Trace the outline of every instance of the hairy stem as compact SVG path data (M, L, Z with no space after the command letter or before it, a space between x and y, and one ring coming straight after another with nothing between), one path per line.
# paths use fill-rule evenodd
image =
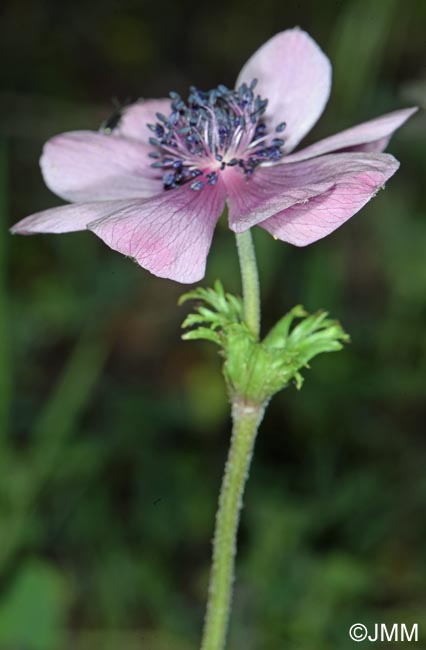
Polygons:
M234 576L234 569L237 544L236 540L245 484L248 476L257 431L264 412L264 405L248 404L240 399L235 399L232 408L233 428L231 444L223 478L219 501L213 547L213 561L210 579L208 604L201 650L224 650L231 606Z
M240 395L234 395L232 399L232 412L233 428L230 448L221 487L213 545L213 559L210 578L208 603L201 650L224 650L232 602L238 527L243 500L243 494L249 471L257 432L265 410L265 404L250 402ZM258 271L251 232L249 230L236 236L242 278L245 321L254 336L258 339L260 331L260 297Z
M255 253L251 231L248 230L242 233L236 234L236 239L240 264L242 280L245 321L253 335L258 339L260 331L260 292L258 272Z

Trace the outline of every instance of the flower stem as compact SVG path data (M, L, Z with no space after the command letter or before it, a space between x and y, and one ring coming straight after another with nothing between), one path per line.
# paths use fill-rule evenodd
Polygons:
M265 406L262 402L250 402L241 395L232 395L232 412L233 428L230 448L221 487L213 546L213 558L209 588L209 595L201 650L224 650L231 608L234 577L234 571L237 546L237 535L245 485L248 477L257 431L264 414ZM253 335L258 339L260 331L260 297L258 271L251 232L249 230L236 236L242 278L245 321Z
M255 253L251 232L250 229L242 233L236 234L236 239L240 264L242 280L245 321L253 335L258 339L260 331L260 293L258 272Z
M262 419L265 407L261 404L248 404L240 398L235 398L232 406L233 428L231 444L223 478L216 521L216 527L213 545L213 562L210 579L208 604L201 650L224 650L230 613L234 578L234 569L237 544L236 540L244 490L249 471L257 430Z

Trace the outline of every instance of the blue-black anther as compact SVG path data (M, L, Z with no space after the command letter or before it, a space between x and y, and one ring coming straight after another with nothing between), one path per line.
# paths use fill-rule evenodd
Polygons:
M174 173L170 172L163 174L163 183L166 187L172 185L174 181L175 176Z
M190 186L192 190L197 191L201 190L204 186L204 182L200 180L191 184L191 186Z
M211 172L206 175L207 181L210 186L215 185L218 180L218 174L215 172Z

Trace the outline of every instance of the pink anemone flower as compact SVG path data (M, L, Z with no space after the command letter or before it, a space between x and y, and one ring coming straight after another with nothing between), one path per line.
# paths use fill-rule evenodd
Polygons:
M73 204L40 212L24 219L12 228L13 234L60 233L89 229L111 248L131 258L155 275L184 283L196 282L203 277L215 226L227 203L230 229L238 234L258 224L278 239L297 246L309 245L331 233L362 208L397 170L399 163L392 155L382 153L393 134L417 108L399 110L341 132L293 153L294 149L319 118L329 97L332 71L330 61L308 34L297 28L278 33L266 43L244 64L233 91L222 85L206 93L192 86L186 102L174 91L168 99L139 101L127 107L97 131L75 131L56 136L46 143L41 159L42 172L47 185L55 194Z

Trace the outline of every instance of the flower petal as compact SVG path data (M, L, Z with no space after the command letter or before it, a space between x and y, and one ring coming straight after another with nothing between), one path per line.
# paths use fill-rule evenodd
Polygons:
M85 230L89 222L114 214L118 210L120 210L132 203L128 200L121 200L117 201L107 201L66 205L42 211L27 217L21 220L10 229L13 234L27 235L45 233L64 233Z
M419 109L413 107L392 112L375 119L370 120L356 126L324 139L301 150L287 156L283 159L283 163L290 163L305 160L317 156L333 152L342 151L351 151L382 152L386 148L389 141L395 131L414 113Z
M114 215L93 222L87 226L111 248L135 259L137 263L157 276L168 278L184 283L196 282L204 276L207 257L216 223L222 212L225 204L226 192L221 180L213 187L206 187L197 192L190 189L189 184L175 190L170 190L138 204L132 204L118 211Z
M322 194L313 197L306 202L289 208L260 224L266 230L275 237L297 246L304 246L312 243L331 233L362 208L377 192L399 167L399 162L389 154L344 153L329 155L302 163L309 178L316 180L334 175L335 185Z
M326 179L319 181L307 180L305 171L300 164L286 165L281 165L257 168L252 176L247 177L237 170L232 169L226 170L224 177L228 192L229 202L228 220L230 229L237 233L242 232L293 205L307 200L311 197L322 193L334 185L334 179Z
M122 136L138 140L148 144L148 140L152 135L146 124L152 124L158 122L158 118L156 117L156 113L160 113L165 114L167 118L171 112L171 98L161 99L154 99L140 100L124 109L119 125L114 129L113 134Z
M151 166L152 160L148 157L149 149L143 143L90 131L76 131L62 134L54 137L45 144L40 163L44 179L47 185L55 194L68 201L79 202L128 198L146 198L160 192L162 188L161 176Z
M329 60L312 38L305 32L297 28L279 33L264 44L248 61L241 70L237 82L237 87L243 82L250 83L254 78L258 79L256 91L264 98L269 100L265 115L273 126L286 121L287 127L283 134L285 152L291 151L312 127L322 113L330 94L332 70Z

